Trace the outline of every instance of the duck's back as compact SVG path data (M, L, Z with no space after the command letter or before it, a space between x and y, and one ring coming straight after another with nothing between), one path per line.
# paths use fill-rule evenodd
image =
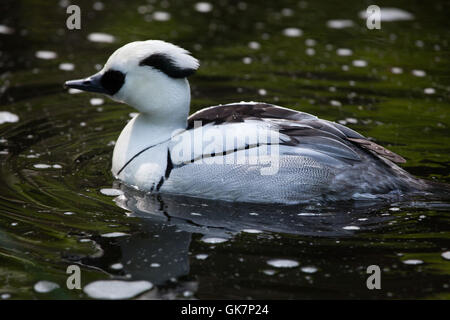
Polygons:
M168 148L171 155L170 171L161 186L161 192L177 193L200 197L236 201L292 203L311 200L339 200L380 197L416 190L422 188L422 183L397 166L392 162L405 162L403 158L388 150L374 143L358 133L342 125L318 118L312 115L264 103L238 103L204 109L192 115L188 120L188 129L186 134L194 143L200 139L202 147L180 157L177 148ZM224 137L228 140L234 140L231 148L224 143L204 148L214 135ZM261 130L275 134L262 142L256 137ZM201 138L195 132L212 132ZM256 140L242 139L243 135L253 136Z

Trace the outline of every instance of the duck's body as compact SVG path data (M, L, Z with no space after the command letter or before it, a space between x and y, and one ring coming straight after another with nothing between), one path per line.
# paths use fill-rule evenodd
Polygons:
M84 81L68 82L68 86L84 89L96 82L102 83L89 91L101 91L100 86L117 100L127 102L142 112L126 125L115 145L112 168L113 174L126 183L144 190L231 201L293 203L308 201L384 198L423 189L425 184L398 167L392 162L404 162L403 158L374 143L347 127L308 114L264 103L238 103L212 107L199 111L188 118L190 98L189 85L185 77L198 67L197 61L180 48L160 41L148 41L129 44L116 51L99 74ZM138 59L129 58L134 54ZM164 54L169 58L164 61Z

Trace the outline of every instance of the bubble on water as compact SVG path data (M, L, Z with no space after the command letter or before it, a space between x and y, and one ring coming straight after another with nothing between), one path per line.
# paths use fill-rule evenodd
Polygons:
M445 260L450 260L450 251L445 251L447 252L444 252L441 254L442 258L447 259Z
M17 115L7 111L0 111L0 124L7 123L14 123L19 121L19 117Z
M153 284L148 281L133 281L111 280L101 280L99 281L95 281L90 283L84 287L84 292L90 297L96 299L127 299L132 298L140 294L153 288Z
M292 9L288 8L284 8L281 10L281 14L284 16L289 17L294 15L294 11Z
M61 169L62 167L62 166L58 164L55 164L51 166L55 169Z
M262 233L263 231L255 229L243 229L242 232L254 234Z
M47 60L53 59L57 58L57 56L56 52L45 50L40 50L35 53L36 58Z
M421 260L417 259L407 259L409 260L404 260L403 263L409 265L419 265L425 263Z
M103 188L99 191L103 194L109 196L118 196L123 194L123 191L119 190L120 189L107 188Z
M0 34L10 34L14 33L14 29L5 25L0 25Z
M248 57L244 57L242 60L244 64L248 64L252 63L252 58Z
M76 213L72 212L65 212L62 214L67 215L73 215Z
M414 69L416 70L412 70L412 74L417 77L422 77L426 76L426 72L422 70L420 70Z
M399 74L403 73L403 69L399 67L392 67L391 69L391 73L395 74Z
M400 21L412 20L414 19L414 15L402 9L397 8L383 7L381 8L380 9L380 15L381 21L385 22ZM367 19L369 16L366 10L364 10L359 12L359 17L363 19Z
M315 55L315 49L311 48L307 48L306 51L305 51L307 55L311 56Z
M115 37L112 35L105 33L96 32L94 33L90 33L87 38L88 38L88 40L92 42L103 43L112 43L115 41Z
M358 67L366 67L368 65L367 61L363 60L356 60L352 61L353 66Z
M155 11L152 16L153 19L157 21L166 21L170 20L171 16L170 13L162 11Z
M158 263L152 263L151 262L150 267L156 268L162 266Z
M210 237L204 236L201 240L202 242L210 244L218 244L223 243L227 241L228 241L228 239L216 237Z
M435 94L436 90L433 88L425 88L424 91L425 94L429 94L430 95Z
M104 103L104 99L102 98L91 98L90 100L90 104L94 106L102 105Z
M11 222L11 226L16 226L19 224L17 222L13 222L12 224Z
M37 282L34 286L34 290L39 293L47 293L59 288L59 285L56 283L49 281L44 280Z
M259 89L258 92L259 95L263 96L267 95L267 91L264 89Z
M303 31L301 29L297 28L287 28L283 30L283 35L284 35L288 37L299 37L303 35Z
M345 226L343 227L342 228L342 229L347 230L360 230L360 227L356 226Z
M267 264L277 268L293 268L298 266L300 264L297 261L288 259L273 259L268 261L267 260Z
M45 164L34 164L33 167L39 169L46 169L51 168L51 165Z
M207 2L197 2L194 7L196 11L203 13L206 13L212 11L213 7L213 5L211 3Z
M120 270L123 269L123 264L121 263L117 263L110 265L110 269L116 270Z
M335 20L331 20L327 21L327 26L328 28L337 29L341 29L350 27L354 26L354 22L352 20L348 20L342 19L343 20L337 19Z
M72 88L71 87L68 91L69 94L75 94L82 93L83 91L78 89Z
M269 269L265 269L267 270L263 270L262 272L267 275L271 276L275 274L276 272L275 270Z
M208 254L198 254L194 257L199 260L204 260L208 258Z
M249 215L254 216L258 216L259 214L255 212L250 212Z
M250 41L248 45L249 47L250 48L254 50L257 50L261 48L261 46L258 42L254 41Z
M340 102L336 100L331 100L330 103L330 105L338 107L342 106L341 102Z
M122 232L113 232L109 233L101 234L102 237L108 238L112 238L126 236L129 234Z
M392 207L388 209L391 211L400 211L400 208L396 207Z
M75 66L73 63L63 63L59 64L59 69L65 71L70 71L74 70Z
M308 46L315 46L317 44L316 40L312 39L306 39L305 41L305 45Z
M1 299L9 299L11 296L12 295L8 293L4 293L0 295Z
M310 274L314 273L318 271L318 268L317 268L313 266L304 266L306 267L302 267L300 270L305 273L310 273Z
M351 56L353 53L354 52L350 49L346 48L338 48L336 51L337 55L342 56Z
M93 4L93 9L98 11L102 11L104 8L104 4L102 2L98 1Z

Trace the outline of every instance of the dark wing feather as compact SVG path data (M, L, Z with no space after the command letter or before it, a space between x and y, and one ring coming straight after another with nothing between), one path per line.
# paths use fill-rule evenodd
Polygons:
M192 115L188 119L188 129L194 128L194 121L201 121L203 125L210 123L217 124L239 122L243 122L246 120L255 120L270 121L276 123L280 128L280 132L285 134L291 139L282 143L289 145L309 145L320 151L327 152L331 152L340 157L352 160L359 160L359 157L353 148L359 148L370 152L376 155L398 163L403 163L407 161L404 158L369 140L367 138L353 130L340 124L325 120L322 120L310 114L263 103L238 103L220 106L216 106L200 110Z

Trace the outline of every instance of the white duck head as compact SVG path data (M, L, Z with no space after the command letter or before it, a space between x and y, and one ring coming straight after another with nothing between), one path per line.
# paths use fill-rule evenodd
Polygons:
M117 101L126 103L139 111L144 115L149 116L155 121L159 120L186 121L189 112L190 98L190 87L186 78L194 73L199 67L199 61L191 56L189 52L173 44L159 40L148 40L146 41L138 41L129 43L118 49L111 55L101 71L96 74L85 79L68 81L64 84L70 88L74 88L86 91L104 93Z

